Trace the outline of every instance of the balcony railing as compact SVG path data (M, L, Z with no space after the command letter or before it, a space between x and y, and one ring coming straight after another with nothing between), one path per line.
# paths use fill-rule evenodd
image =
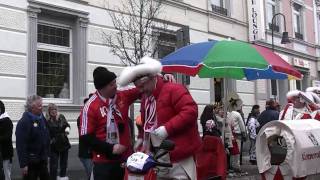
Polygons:
M279 26L275 24L272 25L271 23L267 24L269 25L269 29L272 30L273 28L274 32L280 32Z
M296 32L295 33L295 38L302 40L303 40L303 34Z
M228 15L228 13L227 9L223 8L224 7L217 6L212 4L211 7L212 5L212 11L226 16Z

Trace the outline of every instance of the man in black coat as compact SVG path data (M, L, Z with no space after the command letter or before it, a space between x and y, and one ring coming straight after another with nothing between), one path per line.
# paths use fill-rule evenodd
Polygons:
M265 110L259 115L258 120L258 121L260 125L257 131L257 134L261 128L266 124L271 121L280 119L279 118L279 111L277 109L279 105L275 100L271 99L266 102L266 110Z
M37 180L40 176L40 180L48 180L49 178L48 170L47 166L48 160L50 140L49 133L46 120L43 115L42 110L42 98L36 95L28 96L26 105L27 109L24 113L22 117L18 122L16 129L16 145L19 162L22 170L24 180Z
M6 112L5 113L5 108L4 104L0 99L0 149L2 157L3 163L3 170L5 177L6 180L9 179L11 179L11 169L13 153L12 136L13 124L10 118Z

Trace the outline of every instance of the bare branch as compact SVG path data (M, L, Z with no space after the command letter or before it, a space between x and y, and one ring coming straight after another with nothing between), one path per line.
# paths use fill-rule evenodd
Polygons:
M115 11L108 11L115 29L117 33L111 33L109 34L103 33L104 38L106 45L110 46L112 53L120 58L122 63L126 65L138 64L143 56L148 55L154 56L157 51L156 48L158 44L158 38L152 32L154 27L163 24L156 21L158 15L159 15L163 0L123 0L122 3L121 8L115 8Z

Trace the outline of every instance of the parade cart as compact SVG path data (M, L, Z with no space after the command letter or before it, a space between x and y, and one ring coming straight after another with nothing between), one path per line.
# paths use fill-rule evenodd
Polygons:
M320 121L309 119L304 119L302 120L278 120L270 122L263 126L257 137L256 143L257 165L263 180L290 180L295 179L303 180L305 179L320 180Z

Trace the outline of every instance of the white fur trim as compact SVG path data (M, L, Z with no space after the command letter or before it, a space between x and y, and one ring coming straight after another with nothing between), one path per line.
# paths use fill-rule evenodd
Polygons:
M4 113L0 115L0 119L6 118L6 117L10 118L8 114L6 113L8 112L4 112Z
M68 133L70 132L70 127L66 127L65 132Z
M308 93L302 92L299 94L301 94L303 98L308 102L306 103L314 103L315 102L313 97L311 93L310 92Z
M147 75L155 75L159 73L161 73L162 67L161 63L158 61L149 57L146 56L141 59L142 64L130 67L127 67L124 69L119 77L118 82L120 86L125 86L127 85L136 79L137 77Z
M291 90L293 91L289 91L286 96L287 96L288 99L293 98L291 97L300 96L298 95L302 92L298 90Z
M308 87L306 90L306 92L309 92L320 91L320 87Z
M310 99L312 99L314 103L319 104L320 104L320 99L318 95L313 92L309 92L311 91L305 93L309 95L307 96L310 96Z

